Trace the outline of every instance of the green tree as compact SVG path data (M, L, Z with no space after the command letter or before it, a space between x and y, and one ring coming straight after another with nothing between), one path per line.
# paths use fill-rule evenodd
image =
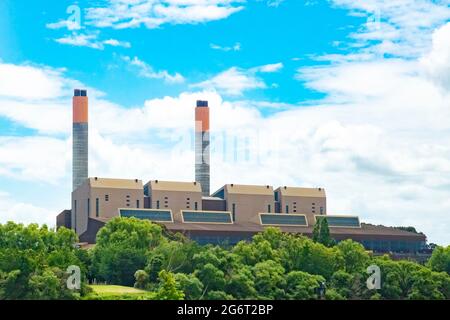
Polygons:
M197 300L202 298L204 289L203 283L196 277L192 274L177 273L175 276L176 282L178 283L179 287L184 293L187 300Z
M321 285L319 284L326 281L322 276L311 275L305 272L299 271L293 271L286 275L286 298L293 300L311 300L317 298L317 288Z
M369 266L370 257L362 245L358 243L351 240L342 241L336 246L340 254L343 258L344 264L344 270L349 273L362 272Z
M129 286L133 286L135 280L134 275L137 270L144 269L147 261L147 253L149 249L153 249L163 242L162 231L162 227L145 220L140 220L133 218L114 218L105 225L99 232L97 236L97 246L93 249L91 274L97 279L106 281L109 283Z
M156 300L181 300L185 297L182 291L178 289L178 285L173 274L164 270L159 273L159 288L156 295Z
M149 279L149 275L143 270L139 270L137 271L136 271L134 276L135 278L135 282L134 287L137 288L141 289L145 289L148 284Z
M432 269L431 270L439 272L445 272L450 275L450 246L445 247L437 246L433 251L432 255L429 260L427 266Z
M327 219L326 218L322 218L317 220L313 230L313 241L316 242L320 243L326 246L331 246L335 243L334 242L330 235L330 232Z
M284 268L278 263L272 260L267 260L269 261L260 262L256 264L253 268L253 272L255 279L255 287L258 293L258 298L267 299L283 299L285 295L284 289L285 287Z
M206 291L224 291L225 281L225 277L224 272L219 269L212 264L208 263L202 267L194 272L194 274L203 284Z

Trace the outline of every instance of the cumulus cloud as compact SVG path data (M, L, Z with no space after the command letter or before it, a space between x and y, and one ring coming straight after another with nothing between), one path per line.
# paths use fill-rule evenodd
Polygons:
M184 77L180 73L176 73L172 75L166 70L159 71L155 71L152 66L141 60L137 57L132 58L127 56L121 57L128 65L137 69L139 76L146 78L153 79L162 79L168 83L181 83L185 81Z
M262 89L267 87L265 83L260 79L253 74L249 73L245 70L235 67L234 67L222 72L210 79L193 85L193 87L203 88L210 89L215 89L228 95L234 96L238 96L242 95L244 91L255 89Z
M125 41L121 41L114 39L100 40L98 39L99 33L97 32L95 33L84 34L82 33L73 33L70 35L63 36L65 37L55 39L56 42L61 44L74 46L81 47L86 47L99 50L104 50L105 46L129 48L132 47L130 43Z
M233 67L218 74L210 79L191 85L195 88L201 88L211 90L216 90L224 94L231 96L242 96L245 91L257 89L263 89L267 88L266 83L256 74L261 73L270 73L277 72L283 68L283 63L277 63L275 64L271 64L255 67L250 69L246 69L235 67Z
M5 192L0 192L0 223L6 223L10 221L14 221L16 223L23 223L27 224L31 222L42 224L46 224L50 227L55 227L55 212L48 208L44 208L40 207L21 201L17 201L14 197L9 194Z
M242 0L181 0L108 0L105 6L92 7L86 10L86 18L88 24L101 28L110 27L118 29L129 28L144 26L151 29L156 28L165 24L195 24L224 19L235 13L241 11L244 7L241 5L246 1Z

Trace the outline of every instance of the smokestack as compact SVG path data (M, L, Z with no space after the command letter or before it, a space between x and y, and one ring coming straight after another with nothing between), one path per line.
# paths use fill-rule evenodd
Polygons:
M74 90L73 105L73 178L73 190L77 189L88 177L88 103L87 90Z
M195 181L201 184L202 192L204 196L210 196L210 132L209 134L210 115L208 101L197 101L197 106L195 114L195 122L196 120L195 132Z

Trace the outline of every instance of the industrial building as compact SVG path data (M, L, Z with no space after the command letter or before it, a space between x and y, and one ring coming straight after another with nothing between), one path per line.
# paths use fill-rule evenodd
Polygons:
M352 239L361 243L369 250L384 252L418 252L426 246L426 236L394 228L361 223L358 216L348 215L330 215L327 211L327 196L324 188L306 188L282 186L275 189L270 185L251 185L229 184L210 194L210 136L209 107L207 101L198 101L195 110L195 182L174 182L153 180L145 184L139 179L127 179L88 178L87 173L87 98L85 91L76 90L74 100L74 135L80 135L74 143L74 167L72 201L71 210L65 210L57 218L58 227L64 226L76 230L81 242L95 243L96 234L103 225L113 217L134 217L148 220L163 225L168 231L181 233L202 244L234 244L242 240L249 240L252 236L270 226L275 226L286 232L312 237L314 225L321 219L327 219L332 237L337 241ZM86 97L82 104L84 116L80 118L80 101L77 94ZM84 121L81 135L79 128L75 126L75 119Z

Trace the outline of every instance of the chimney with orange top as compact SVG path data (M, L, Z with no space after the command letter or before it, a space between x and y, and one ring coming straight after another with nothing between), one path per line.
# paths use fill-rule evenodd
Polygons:
M74 89L73 106L73 181L73 190L76 190L88 177L88 99L86 90Z
M196 123L195 132L195 181L201 184L202 192L204 196L210 196L210 127L209 129L210 122L210 112L208 104L208 101L197 101L197 107L195 113L195 119Z

